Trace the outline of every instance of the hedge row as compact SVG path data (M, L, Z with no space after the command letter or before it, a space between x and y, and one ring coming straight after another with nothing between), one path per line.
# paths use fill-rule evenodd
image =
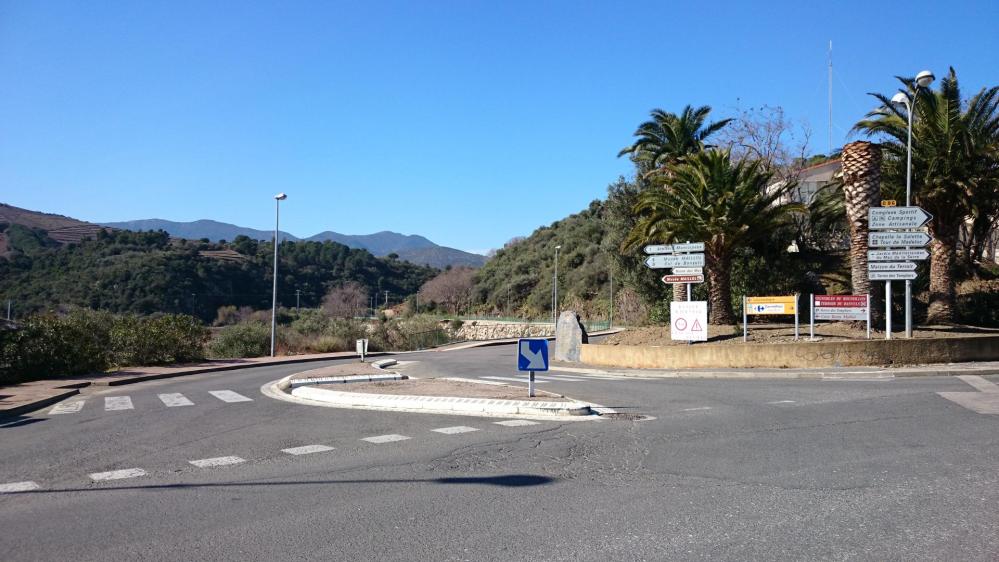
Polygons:
M147 317L78 309L65 316L45 315L28 318L13 329L0 331L0 384L99 372L125 366L170 364L202 360L205 356L204 348L209 332L195 317L175 314Z

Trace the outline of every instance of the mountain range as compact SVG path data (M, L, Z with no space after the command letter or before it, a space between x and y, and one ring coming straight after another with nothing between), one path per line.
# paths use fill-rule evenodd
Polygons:
M480 267L486 262L485 256L439 245L420 235L406 235L389 231L383 231L365 235L351 235L325 231L306 238L300 238L282 231L281 236L283 240L300 241L335 242L357 249L364 249L379 257L395 254L401 259L413 263L440 268L448 266L463 266ZM205 238L214 242L223 240L230 241L241 235L258 240L269 240L273 238L273 231L259 230L211 220L200 220L189 222L179 222L160 219L147 219L130 221L102 223L102 226L133 231L162 230L175 237L195 240Z

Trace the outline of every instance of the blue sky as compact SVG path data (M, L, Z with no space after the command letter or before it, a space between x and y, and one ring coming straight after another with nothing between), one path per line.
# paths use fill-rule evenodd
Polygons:
M841 145L850 127L872 104L865 92L894 90L894 76L928 68L941 75L953 64L967 94L999 81L999 2L907 2L908 21L879 2L764 2L274 2L34 2L0 1L0 202L95 221L159 218L183 221L208 218L264 229L272 227L274 192L290 194L282 206L282 228L302 237L327 229L356 235L385 229L424 235L440 244L482 252L588 206L619 175L631 172L628 161L615 157L654 106L677 112L686 104L709 104L720 118L742 107L774 104L812 127L814 152L826 151L827 41L834 43L834 142Z

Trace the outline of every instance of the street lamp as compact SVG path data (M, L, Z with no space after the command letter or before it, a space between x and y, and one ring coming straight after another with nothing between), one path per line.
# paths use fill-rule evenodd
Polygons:
M912 132L913 110L917 97L910 98L905 92L897 92L890 101L897 106L904 106L907 114L907 157L906 180L906 207L911 205L912 144ZM911 290L911 280L905 280L905 333L907 338L912 338ZM914 90L918 91L918 88L926 88L934 81L935 77L932 72L925 70L918 73L915 79L915 86ZM885 305L890 307L890 302Z
M279 233L279 209L280 201L285 200L288 196L284 193L280 193L274 196L276 213L274 241L274 257L273 280L272 305L271 339L270 346L270 356L275 357L276 316L276 301L278 270L278 255Z
M552 310L553 318L553 323L557 329L558 298L558 288L557 284L558 278L558 253L561 246L557 245L555 248L555 263L553 281L553 306Z

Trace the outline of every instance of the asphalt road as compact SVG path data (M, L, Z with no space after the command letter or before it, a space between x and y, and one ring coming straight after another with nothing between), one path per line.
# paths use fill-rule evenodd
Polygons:
M495 418L349 410L293 404L262 395L262 384L321 364L253 368L95 390L51 409L0 424L0 490L33 487L20 493L0 493L0 551L4 560L320 560L749 560L996 560L999 556L999 416L977 413L936 394L977 391L959 378L938 377L860 381L759 381L640 379L551 371L539 388L654 418L647 421L543 421L530 425L503 425ZM402 371L416 376L516 377L513 345L452 352L399 355Z

